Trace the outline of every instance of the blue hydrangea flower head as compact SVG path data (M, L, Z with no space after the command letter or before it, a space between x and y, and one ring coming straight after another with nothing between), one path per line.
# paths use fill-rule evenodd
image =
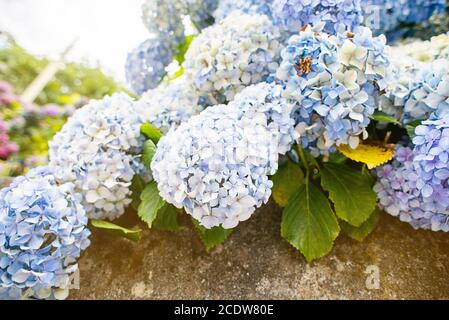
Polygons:
M154 35L168 44L173 48L183 40L184 36L184 26L182 22L182 16L185 12L186 8L184 3L181 1L153 0L145 0L142 6L142 19L144 24L152 35Z
M189 15L192 22L197 29L201 30L213 24L214 20L213 14L219 4L220 0L183 0L186 1L187 12Z
M339 32L351 31L362 22L361 0L274 0L272 5L273 14L275 22L280 25L286 30L291 33L296 33L302 28L307 25L318 26L322 26L325 33L335 34Z
M430 64L426 64L418 71L413 88L404 106L404 111L406 120L424 119L439 108L443 108L448 105L449 93L449 61L442 59L438 59Z
M167 84L162 84L152 90L147 91L138 102L145 111L146 117L149 122L164 133L168 132L169 129L178 127L183 122L187 121L190 117L199 113L204 108L199 105L199 98L187 83L185 77L181 77Z
M442 182L444 171L432 170L426 171L429 164L420 160L421 144L413 149L409 147L398 146L395 152L393 163L377 168L377 181L374 187L379 199L379 207L386 212L394 216L399 217L401 221L408 222L415 228L429 229L435 231L449 231L449 215L448 211L449 203L449 192L447 181ZM422 140L424 128L416 129ZM439 155L435 157L438 159Z
M408 123L413 121L426 119L434 112L438 109L444 108L448 105L449 93L449 62L444 59L439 59L429 63L424 63L417 61L412 61L407 71L403 68L399 68L396 73L397 77L386 88L385 96L388 97L389 103L395 107L392 109L385 109L388 113L397 115L397 118L404 123ZM407 57L398 57L397 59L407 60Z
M139 95L148 90L156 87L162 80L166 73L165 68L173 61L173 50L167 43L157 37L153 37L145 41L129 53L126 62L125 69L126 79L135 93Z
M280 49L279 42L279 34L269 19L263 15L246 15L239 12L234 12L220 22L203 30L198 37L194 39L185 56L184 68L186 78L199 96L204 98L211 105L231 101L237 93L241 91L246 86L264 81L278 66L278 61Z
M448 115L449 105L445 105L439 112L432 114L430 118L415 128L415 137L412 139L414 146L413 152L414 156L414 162L420 174L416 181L416 186L424 199L431 198L436 195L440 195L436 191L441 187L448 187L449 169L448 163L449 159L449 113ZM449 209L449 189L446 189L447 199L438 203Z
M373 30L377 34L386 34L389 40L395 40L405 35L414 29L409 26L415 26L424 22L428 21L430 17L435 14L444 11L446 4L446 0L366 0L362 0L362 4L363 14L365 18L365 24Z
M216 20L219 21L225 18L234 11L240 11L241 13L252 14L261 14L265 15L271 19L272 17L272 7L271 9L272 0L220 0L218 7L213 14Z
M218 5L219 0L171 0L167 1L161 0L145 0L142 7L144 23L152 34L161 35L172 44L181 42L184 32L184 28L182 20L184 16L189 16L192 23L199 31L208 26L212 25L214 22L213 14Z
M296 129L300 135L300 141L303 147L308 149L314 156L325 155L335 150L335 146L347 144L354 148L358 147L359 137L367 138L366 128L377 105L377 100L381 90L386 86L384 79L389 62L386 53L385 37L372 37L371 31L364 27L357 27L354 32L332 35L318 31L308 26L305 30L291 37L281 54L282 61L275 75L276 82L283 86L285 97L299 105L295 112Z
M408 107L406 112L404 107L406 104L411 107L411 104L406 102L410 100L411 91L416 89L416 83L417 75L425 66L425 64L401 53L396 49L389 53L390 65L387 69L386 82L387 84L382 94L381 94L378 107L380 111L384 112L390 115L400 122L405 124L413 120L411 113L421 114L422 111L413 110Z
M267 177L277 171L279 135L269 128L267 116L261 112L249 116L234 106L217 105L206 109L163 137L158 143L158 147L151 164L152 173L162 197L168 202L179 208L182 207L205 227L210 228L221 225L225 228L233 228L241 221L248 219L258 207L267 202L271 193L272 182Z
M66 296L71 283L71 277L78 268L76 262L82 251L88 247L90 243L89 239L90 232L87 228L88 219L80 202L81 196L75 192L73 183L59 183L51 168L39 168L31 171L27 175L16 178L10 186L0 191L0 299L11 299L34 298L42 299L51 298L62 298Z
M103 100L93 101L79 109L75 113L49 143L50 166L55 168L58 178L65 182L70 182L74 184L77 192L83 195L82 203L90 218L99 219L114 219L123 214L126 207L131 201L130 194L130 184L135 174L146 174L140 159L144 141L140 133L140 127L146 120L146 111L124 94L116 94Z

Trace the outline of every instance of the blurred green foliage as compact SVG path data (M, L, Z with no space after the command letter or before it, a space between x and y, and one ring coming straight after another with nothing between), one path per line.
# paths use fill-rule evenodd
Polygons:
M126 91L124 88L110 77L106 75L98 68L92 68L79 63L67 63L47 85L37 98L35 104L42 105L50 103L59 104L72 104L81 96L93 99L100 99L106 95L110 95L118 91ZM29 53L17 44L9 37L7 43L4 49L0 50L0 79L8 82L14 86L16 93L20 94L36 77L45 67L49 61L44 58L38 58Z
M98 69L90 67L81 63L66 63L44 89L33 103L24 103L19 96L49 63L48 59L35 57L17 44L12 38L0 31L0 84L3 84L3 89L0 88L0 124L7 128L6 136L0 137L0 149L5 147L4 138L18 146L18 150L0 159L0 177L10 177L25 174L30 168L47 164L48 141L59 131L75 108L82 106L91 99L101 99L106 95L111 95L118 91L127 91L124 87ZM53 104L52 110L57 110L56 114L46 114L46 108Z

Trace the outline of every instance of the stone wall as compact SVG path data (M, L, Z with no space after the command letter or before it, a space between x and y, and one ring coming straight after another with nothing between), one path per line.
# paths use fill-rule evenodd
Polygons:
M94 230L91 245L80 261L81 290L72 290L70 299L372 299L449 299L449 235L427 231L417 231L395 218L383 214L376 230L363 242L359 243L345 236L339 236L332 252L326 257L310 264L292 247L280 237L279 227L281 210L271 203L246 222L242 223L228 241L210 252L206 252L199 239L191 228L175 233L152 230L144 230L142 240L137 244L102 231ZM380 276L379 289L367 289L366 282L368 276L365 272L374 265L374 271L378 268ZM132 212L117 222L129 226L137 225L144 228Z

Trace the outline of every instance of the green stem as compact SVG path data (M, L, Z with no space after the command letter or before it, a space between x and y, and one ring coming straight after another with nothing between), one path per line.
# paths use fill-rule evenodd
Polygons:
M306 188L308 191L309 185L310 170L308 162L303 149L301 145L297 144L297 150L302 162L303 162L306 172L306 178L305 180Z
M363 164L361 174L362 172L363 177L366 173L366 171L367 167L366 164Z

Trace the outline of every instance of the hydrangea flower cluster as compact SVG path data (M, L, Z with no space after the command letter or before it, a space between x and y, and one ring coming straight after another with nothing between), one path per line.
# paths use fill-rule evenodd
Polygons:
M421 67L412 74L413 77L411 83L408 84L408 90L405 84L404 91L396 92L387 89L387 93L391 95L390 99L394 99L396 105L396 109L403 109L401 119L404 124L416 120L420 120L427 119L431 113L442 107L448 105L449 91L449 61L442 59L426 64L415 64Z
M141 109L145 111L146 119L155 127L165 133L171 128L175 128L183 122L187 121L190 117L199 113L202 109L198 96L195 94L187 84L185 77L181 77L168 84L162 84L155 89L147 91L141 98L138 103Z
M279 34L277 30L265 15L248 15L238 12L234 12L222 21L203 30L201 34L193 41L185 56L184 68L186 77L198 95L208 100L210 105L227 102L233 99L235 95L245 87L265 80L267 76L277 68L280 48L278 40Z
M245 114L245 116L251 118L251 114L258 113L264 113L268 121L268 127L273 133L279 135L279 140L278 153L284 154L290 150L292 144L299 138L299 134L295 129L295 122L292 116L298 107L296 103L287 100L282 94L282 87L273 83L269 84L264 82L247 87L243 91L236 95L234 100L229 103L229 106L235 107Z
M383 93L381 94L378 106L379 110L391 116L400 122L406 123L410 121L410 119L404 120L404 106L409 96L412 89L413 89L417 73L423 68L425 64L410 57L402 55L396 49L391 51L389 57L391 62L387 72L387 85Z
M431 201L445 207L445 210L441 209L441 212L449 210L449 183L448 185L449 174L449 105L445 104L438 109L428 120L422 122L422 124L416 127L413 140L414 147L413 152L415 165L419 167L420 174L416 182L417 189L421 191L422 196L427 203L430 197L434 197Z
M10 186L0 191L0 299L43 298L64 298L67 294L71 281L70 277L78 268L76 262L82 251L88 247L90 243L89 238L90 232L87 228L87 217L80 201L80 195L74 192L74 186L69 183L59 184L52 170L48 168L39 168L30 171L26 176L16 178Z
M199 30L204 28L213 24L214 20L213 13L219 4L219 0L172 0L168 1L158 0L146 0L142 7L144 23L152 34L161 34L172 43L179 42L182 38L184 34L184 27L181 19L188 14L194 26Z
M154 88L159 84L166 73L165 68L172 62L173 50L169 44L164 39L160 39L156 36L145 41L129 53L126 62L125 69L126 79L135 93L139 95L150 89Z
M218 7L213 14L216 20L219 21L225 18L230 14L235 11L240 11L241 13L252 14L262 14L272 18L272 9L271 5L273 0L220 0Z
M140 134L140 127L145 121L144 111L125 94L116 94L99 101L92 101L87 105L77 110L60 131L49 144L50 166L55 167L58 178L65 182L72 182L75 186L77 191L83 195L82 203L90 218L98 219L107 218L111 220L123 214L125 208L131 201L130 196L131 192L129 187L135 174L144 174L143 165L140 160L139 155L143 148L143 138Z
M218 0L182 0L186 2L187 12L192 22L197 29L201 30L213 24L214 20L213 12L217 9L220 1Z
M153 37L143 42L136 48L129 53L126 61L125 68L126 80L136 94L140 95L146 91L155 88L161 81L165 74L165 68L172 62L173 54L173 50L165 41L155 37Z
M446 4L446 0L417 0L413 1L405 0L362 0L363 14L365 18L365 24L378 34L386 34L390 40L394 40L406 34L408 30L407 26L419 24L428 20L432 15L443 11Z
M401 43L398 45L392 47L392 53L399 59L405 56L409 57L415 60L422 62L430 62L434 61L438 59L449 59L449 34L441 34L424 41L420 40L415 40L411 42Z
M179 208L182 207L205 227L210 228L221 225L225 228L233 228L241 221L247 220L259 206L267 202L271 194L272 182L267 178L277 170L279 137L268 126L268 119L264 113L255 113L248 117L244 112L233 106L218 105L207 109L169 133L160 140L151 164L154 180L157 181L160 194L165 200Z
M422 200L421 193L417 188L414 180L418 175L415 170L413 159L413 150L409 147L398 146L395 152L394 161L390 164L377 168L376 172L377 176L377 181L373 189L377 193L379 201L379 208L393 216L397 216L402 221L410 223L413 227L417 228L434 229L432 220L440 220L443 216L435 213L431 205L426 210Z
M447 105L432 115L430 119L415 128L416 135L413 139L414 148L399 146L395 153L395 159L392 164L386 165L377 169L378 181L374 188L380 200L380 208L392 215L399 216L402 221L408 222L416 228L430 229L434 231L441 231L449 232L449 168L448 164L449 154L449 116Z
M313 156L325 155L334 151L336 145L347 144L354 148L358 147L360 134L365 139L367 135L366 128L377 105L377 100L381 89L385 87L385 79L386 69L389 64L386 53L385 36L372 37L371 31L365 27L357 27L354 33L344 33L336 36L316 31L309 26L304 30L291 37L281 54L282 62L276 73L276 81L284 87L284 96L300 105L296 112L296 129L300 135L300 142L303 147L309 149Z
M273 14L275 22L281 25L291 33L295 33L306 25L323 26L325 33L334 34L352 30L362 22L362 17L361 0L328 0L324 1L320 0L274 0L272 5Z
M184 26L182 22L182 15L185 10L185 6L183 2L179 1L155 0L145 0L142 6L142 19L144 24L152 35L158 36L158 38L172 48L182 40L184 36Z

